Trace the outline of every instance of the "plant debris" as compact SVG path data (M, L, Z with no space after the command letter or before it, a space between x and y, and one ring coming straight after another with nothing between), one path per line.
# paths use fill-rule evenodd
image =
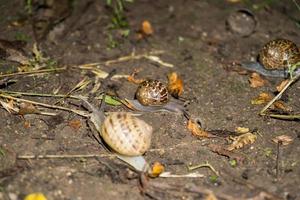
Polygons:
M250 87L255 88L261 87L265 85L267 81L260 76L259 74L254 72L255 73L252 73L249 80L250 84Z
M200 128L197 122L195 122L191 119L189 119L187 124L187 128L192 134L193 135L199 137L207 137L211 136L208 132Z
M153 164L151 169L150 172L149 176L152 177L157 177L162 173L164 172L165 168L160 162L154 162L154 164Z
M168 79L168 83L167 87L169 92L173 97L177 98L182 95L184 89L183 88L183 81L176 72L172 72L167 75Z
M231 137L228 138L231 139L233 141L232 144L230 144L227 148L228 151L231 151L235 149L239 149L244 147L245 145L252 144L256 141L257 137L257 136L250 132L243 134L239 136Z
M293 142L294 139L290 136L288 135L282 135L278 136L272 139L272 141L276 143L280 143L285 146L288 145Z

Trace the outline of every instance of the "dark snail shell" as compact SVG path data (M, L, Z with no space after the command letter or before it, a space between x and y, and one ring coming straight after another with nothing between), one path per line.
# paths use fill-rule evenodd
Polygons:
M165 104L169 101L169 96L168 91L166 86L159 81L157 80L146 80L140 84L137 90L135 95L137 100L143 105L146 106L157 106Z
M300 52L296 44L289 40L285 39L276 39L270 41L264 45L259 54L259 62L267 69L283 69L296 63L300 61Z

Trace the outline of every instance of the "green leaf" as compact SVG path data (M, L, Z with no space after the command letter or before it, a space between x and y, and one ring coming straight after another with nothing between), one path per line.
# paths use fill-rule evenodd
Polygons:
M119 106L123 104L119 101L113 98L112 96L106 95L105 98L105 103L110 104L108 105Z

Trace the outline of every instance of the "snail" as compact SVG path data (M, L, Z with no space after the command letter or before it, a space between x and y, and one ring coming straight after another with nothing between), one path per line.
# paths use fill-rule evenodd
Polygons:
M110 112L106 118L103 111L97 109L87 101L83 98L80 99L86 104L86 107L92 112L89 116L90 121L93 123L96 129L100 134L101 137L111 150L116 154L118 158L126 162L132 166L139 171L143 171L148 170L148 165L143 156L142 156L150 147L153 128L148 124L144 121L136 117L131 113L127 112Z
M143 155L150 147L152 132L153 131L152 127L142 120L134 116L130 113L126 112L113 112L107 116L101 126L101 130L100 134L105 142L116 152L122 155L131 156L136 156Z
M258 62L248 62L242 63L242 67L248 70L257 72L264 76L275 77L287 77L288 73L288 68L294 65L300 61L300 51L295 43L289 40L285 39L276 39L270 41L263 46L259 53L258 58ZM294 73L296 74L300 73L300 68L297 68Z
M184 113L185 111L184 105L180 104L174 99L171 98L171 96L168 91L166 86L164 84L157 80L156 80L149 79L142 82L137 89L135 95L136 99L130 100L125 100L135 109L141 111L151 112L156 111L164 111L177 112Z

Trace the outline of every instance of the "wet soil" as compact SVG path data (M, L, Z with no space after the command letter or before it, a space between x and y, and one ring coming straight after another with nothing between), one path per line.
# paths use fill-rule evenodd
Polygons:
M26 4L19 1L1 1L0 6L1 39L10 40L21 39L27 41L26 52L30 54L33 44L37 40L43 53L57 62L59 66L67 66L67 70L59 73L49 73L36 76L22 76L14 77L15 83L4 87L5 90L40 93L59 93L64 95L86 76L94 82L95 75L79 69L75 66L88 63L102 62L131 54L133 50L137 55L159 49L165 52L158 56L165 62L174 64L172 69L144 59L134 60L99 67L108 72L115 68L118 74L131 74L136 68L141 69L137 77L146 77L167 82L166 74L175 70L184 80L184 98L190 101L188 108L191 115L202 119L206 129L221 133L221 137L212 139L194 137L186 128L186 119L178 114L161 112L145 114L141 117L155 128L151 149L144 156L151 163L158 161L164 165L166 170L176 174L188 174L187 165L191 164L195 165L207 162L219 172L218 178L209 168L201 168L196 171L203 174L204 178L159 178L147 180L143 190L140 186L139 176L121 161L110 157L96 158L32 159L26 160L16 159L21 155L71 155L108 154L106 150L91 137L91 131L86 123L86 119L73 113L57 110L46 110L60 114L54 117L38 115L27 115L23 117L9 113L4 109L0 109L0 199L23 199L27 193L42 192L49 200L62 199L205 199L208 189L220 199L284 199L291 200L300 199L299 189L300 181L300 126L299 121L264 118L257 114L263 106L250 104L252 100L262 92L273 92L282 79L266 78L267 84L260 88L250 88L249 83L249 74L242 75L233 70L234 64L247 60L254 60L260 47L266 42L275 38L287 38L300 45L299 25L296 20L300 20L300 12L292 1L244 1L237 3L230 3L226 1L162 0L157 1L141 0L126 4L125 14L129 23L130 33L128 37L122 37L119 30L109 28L111 21L111 12L102 1L74 1L70 7L57 6L57 15L50 15L51 26L34 32L32 24L36 18L30 18L25 10ZM252 144L235 151L245 160L232 167L229 158L212 152L208 146L212 144L227 145L225 137L237 127L247 127L251 130L256 130L257 140ZM254 32L247 36L232 32L226 25L226 20L232 13L241 8L250 10L257 22ZM133 98L137 86L124 79L111 80L110 85L121 98ZM283 97L286 103L295 113L299 113L300 85L299 80L287 90ZM280 147L279 173L276 177L277 145L271 140L278 135L287 135L293 137L293 143ZM143 20L150 20L155 33L150 37L140 40L136 40L136 32ZM1 72L6 73L16 69L16 63L2 61ZM58 101L54 98L21 96L23 98L53 104ZM93 86L90 86L75 94L87 95ZM70 126L69 121L79 120L81 128ZM63 106L81 109L69 101L65 100ZM107 111L126 110L126 108L108 106ZM111 37L117 47L113 47Z

